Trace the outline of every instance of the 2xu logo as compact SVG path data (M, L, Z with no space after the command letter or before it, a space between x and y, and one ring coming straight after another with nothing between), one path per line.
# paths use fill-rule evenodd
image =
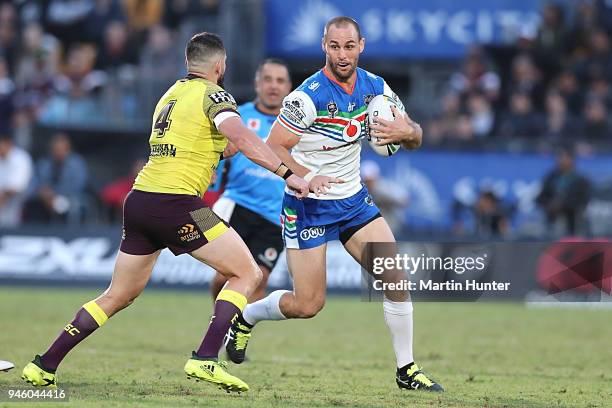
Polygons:
M302 230L300 233L300 238L305 241L310 239L312 238L316 238L324 235L325 233L325 227L313 227Z

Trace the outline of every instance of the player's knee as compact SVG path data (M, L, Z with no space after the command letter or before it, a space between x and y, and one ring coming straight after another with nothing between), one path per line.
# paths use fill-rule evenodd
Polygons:
M129 306L133 303L140 293L131 292L115 293L111 292L104 294L105 302L110 305L113 310L118 311L123 309Z
M260 285L263 279L263 274L259 266L256 265L251 268L250 277L252 279L253 283L253 287L256 288Z
M324 298L315 297L310 299L307 301L300 302L297 313L299 318L311 318L317 315L319 311L321 311L324 306L325 302Z

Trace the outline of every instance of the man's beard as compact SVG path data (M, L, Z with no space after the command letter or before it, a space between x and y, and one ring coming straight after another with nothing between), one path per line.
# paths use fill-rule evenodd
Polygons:
M337 65L333 64L331 66L333 74L340 80L344 81L349 79L352 76L356 69L355 66L357 65L351 65L351 69L347 74L343 74L337 69Z
M224 88L224 84L225 74L222 74L222 75L218 77L217 84L219 86L222 88Z

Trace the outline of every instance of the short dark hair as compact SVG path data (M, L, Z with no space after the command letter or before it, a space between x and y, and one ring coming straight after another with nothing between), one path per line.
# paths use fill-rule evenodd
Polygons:
M258 66L256 70L256 76L259 75L264 65L269 64L273 64L280 65L286 68L286 69L288 73L290 72L288 63L285 61L279 58L267 58L261 62Z
M325 26L324 31L324 36L326 35L329 29L332 25L338 27L340 26L351 25L355 28L359 38L361 41L362 37L360 27L356 20L350 17L346 16L337 16L328 21Z
M205 60L217 53L225 53L225 49L221 39L217 34L206 32L202 32L192 36L186 46L185 53L188 63L192 62Z

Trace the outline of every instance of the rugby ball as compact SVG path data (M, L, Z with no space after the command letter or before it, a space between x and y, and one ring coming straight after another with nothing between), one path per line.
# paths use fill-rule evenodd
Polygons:
M399 109L397 105L393 99L386 95L376 95L369 103L367 109L368 125L374 123L379 118L391 121L395 119L391 109L391 105ZM371 133L374 133L369 126L368 140L370 147L378 154L382 156L391 156L399 151L400 147L400 144L391 144L379 146L374 143L379 139Z

